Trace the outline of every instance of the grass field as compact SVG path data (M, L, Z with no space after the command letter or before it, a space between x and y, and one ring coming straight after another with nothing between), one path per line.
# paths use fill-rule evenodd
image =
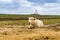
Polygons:
M55 27L48 27L48 28L36 28L36 29L21 28L21 27L25 27L28 26L29 24L28 24L28 18L27 17L29 17L29 15L28 16L27 15L3 15L4 14L0 15L0 40L60 40L60 26L56 26L56 28ZM37 17L43 21L45 25L48 25L48 24L55 24L55 23L60 23L60 16L42 16L41 15ZM11 20L9 18L13 18ZM4 18L7 18L7 19L4 19ZM1 20L2 17L2 20ZM36 16L34 15L36 17ZM31 15L30 15L31 16ZM9 20L8 20L9 19ZM18 19L18 20L17 20Z
M29 25L28 22L28 20L6 20L4 21L0 21L0 25L21 25L26 26L24 25ZM45 22L43 23L46 24L51 24L60 23L60 19L45 19L41 21Z

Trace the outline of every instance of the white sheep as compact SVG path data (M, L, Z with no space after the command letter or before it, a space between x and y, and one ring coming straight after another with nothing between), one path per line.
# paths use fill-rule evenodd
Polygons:
M30 23L29 29L31 27L43 27L44 26L43 21L40 20L33 17L28 17L29 21L28 19L28 23Z

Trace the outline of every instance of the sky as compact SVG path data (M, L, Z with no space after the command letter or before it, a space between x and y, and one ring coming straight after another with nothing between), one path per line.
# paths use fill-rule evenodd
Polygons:
M0 0L0 15L1 13L4 14L32 14L36 11L34 10L37 10L39 14L44 15L60 15L60 0Z

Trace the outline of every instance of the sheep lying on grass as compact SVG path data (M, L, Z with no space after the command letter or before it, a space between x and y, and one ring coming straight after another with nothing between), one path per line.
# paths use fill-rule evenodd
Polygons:
M29 28L41 27L43 27L44 26L43 21L40 20L33 17L28 17L29 20L28 21L29 25L30 24Z

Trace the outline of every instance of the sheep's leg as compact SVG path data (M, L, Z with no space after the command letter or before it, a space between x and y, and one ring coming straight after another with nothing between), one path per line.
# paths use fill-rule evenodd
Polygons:
M30 23L29 28L33 26L31 25Z
M29 29L33 29L34 28L31 23L29 26Z

